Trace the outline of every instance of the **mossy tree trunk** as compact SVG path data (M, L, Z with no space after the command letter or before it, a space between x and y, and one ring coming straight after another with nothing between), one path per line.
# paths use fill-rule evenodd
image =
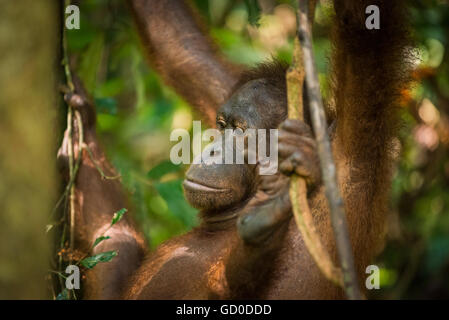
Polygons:
M41 299L50 297L45 277L49 268L49 254L50 240L45 233L45 226L51 220L50 216L58 190L56 170L56 152L58 129L58 78L60 67L60 3L54 0L23 0L21 1L3 1L0 5L0 190L0 299Z

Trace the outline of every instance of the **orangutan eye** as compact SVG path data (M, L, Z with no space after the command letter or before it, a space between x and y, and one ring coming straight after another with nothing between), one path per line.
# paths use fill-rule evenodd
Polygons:
M219 119L217 120L217 124L219 128L220 129L224 129L226 127L226 123L223 119Z

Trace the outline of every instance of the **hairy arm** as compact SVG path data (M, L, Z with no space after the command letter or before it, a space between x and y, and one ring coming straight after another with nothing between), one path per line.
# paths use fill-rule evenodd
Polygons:
M378 250L382 240L387 200L392 172L395 130L398 125L398 119L396 112L400 90L407 84L408 64L407 54L408 36L404 17L406 12L404 1L376 0L359 0L351 1L335 0L334 5L336 14L334 23L333 44L333 94L336 105L337 121L336 136L333 142L334 152L337 162L340 183L344 199L355 257L360 271L364 270L366 264ZM365 11L368 5L377 5L380 10L380 29L368 30L365 25L365 20L368 16Z
M84 141L92 153L92 159L84 148L81 154L81 161L75 184L75 249L81 252L83 256L96 254L102 252L115 250L119 255L107 263L100 263L86 273L86 278L83 284L83 298L88 299L116 299L120 298L125 285L131 275L141 263L145 250L145 244L143 238L136 230L128 214L105 233L110 225L114 213L122 208L129 208L126 194L118 179L103 179L98 168L107 176L117 176L116 172L112 166L106 159L105 155L98 142L95 131L95 111L79 81L75 79L76 90L77 94L66 98L70 104L80 112L83 121ZM60 149L58 153L58 159L63 173L67 178L68 148L68 132L66 132ZM74 124L74 150L76 159L79 155L80 147L77 142L78 128ZM92 243L103 233L111 238L102 242L91 251Z
M401 90L407 83L407 28L403 25L405 9L401 1L342 1L336 0L335 5L336 16L334 21L333 48L333 90L336 107L336 128L332 138L340 185L344 199L356 264L360 273L364 272L367 265L382 245L386 207L393 162L393 141L398 121L395 111L398 105L398 98ZM278 201L271 201L270 208L262 206L250 212L253 222L246 228L239 227L243 241L237 247L228 267L228 280L230 286L244 283L238 276L238 270L251 270L240 278L261 276L260 262L270 260L282 244L282 236L268 233L273 230L282 233L281 225L277 219L279 211ZM314 163L313 158L305 159L304 152L306 145L294 145L299 137L289 138L281 133L279 150L281 158L280 170L285 173L294 172L305 177L310 176L314 171L310 165ZM337 254L325 198L321 187L314 195L310 204L315 224L324 244L336 261ZM372 3L380 7L381 30L367 30L365 26L365 8ZM269 240L250 242L258 237L250 236L245 238L253 229L267 235ZM288 127L299 129L298 125L287 121ZM303 174L304 163L310 166ZM294 134L296 130L287 130ZM267 221L268 213L272 214Z
M237 80L237 69L222 58L218 53L213 43L206 35L200 23L199 18L185 1L177 0L127 0L133 14L137 27L151 64L163 78L167 84L171 86L203 115L210 125L214 125L217 108L224 102Z
M244 299L249 297L258 298L263 298L263 290L268 284L267 280L274 269L275 261L284 242L289 221L291 217L291 207L288 192L288 183L281 183L284 185L274 193L276 194L264 195L260 199L256 198L249 203L248 207L238 221L238 229L239 237L234 243L226 265L226 281L228 290L226 298L237 299ZM278 188L279 184L273 181L273 182Z
M268 285L267 281L275 266L274 262L286 244L285 240L292 215L292 209L289 194L289 180L287 176L294 173L304 178L307 183L310 197L319 191L321 179L319 168L319 162L316 150L316 144L312 137L312 132L308 125L298 120L286 120L281 124L279 132L279 172L275 175L259 176L258 187L254 196L243 210L238 220L237 227L240 236L234 245L228 261L226 272L227 281L231 298L258 297L263 297L263 290Z

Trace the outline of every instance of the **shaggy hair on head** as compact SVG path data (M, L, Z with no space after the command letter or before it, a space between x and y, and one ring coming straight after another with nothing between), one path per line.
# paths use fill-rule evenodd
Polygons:
M241 75L237 83L234 88L234 90L240 87L244 84L252 80L263 79L269 80L272 85L277 88L285 94L286 94L286 72L289 66L286 62L274 59L267 62L257 64L256 66L245 71Z
M281 107L278 112L273 113L272 116L275 120L278 123L287 118L287 97L286 78L286 74L289 64L283 61L272 59L272 60L258 64L252 68L245 71L240 75L239 80L233 88L232 94L245 84L253 80L263 79L267 81L268 90L273 94L275 100L279 102Z

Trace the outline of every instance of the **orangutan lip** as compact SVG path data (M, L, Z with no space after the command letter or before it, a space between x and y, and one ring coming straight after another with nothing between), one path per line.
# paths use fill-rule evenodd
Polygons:
M191 189L196 191L213 192L222 192L227 191L227 189L223 189L207 186L188 179L185 179L183 183L184 188Z

